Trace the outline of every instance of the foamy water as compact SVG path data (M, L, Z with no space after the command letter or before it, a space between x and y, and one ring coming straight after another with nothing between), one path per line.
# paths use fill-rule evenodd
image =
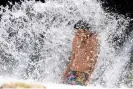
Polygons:
M117 15L112 13L108 13L104 12L99 2L95 0L55 0L57 1L51 0L46 0L46 3L37 2L33 1L26 1L22 3L22 5L15 4L11 11L7 8L0 7L6 11L4 13L1 9L2 18L1 16L0 27L0 72L1 76L9 76L21 79L32 79L36 81L42 82L46 82L59 83L62 73L66 67L69 58L71 54L72 37L73 37L75 31L73 27L75 23L79 20L83 19L88 21L88 22L92 27L91 29L96 31L98 33L98 37L100 46L100 51L96 67L91 77L90 85L100 85L106 87L118 87L121 83L120 78L121 80L121 75L125 68L125 67L129 61L130 54L129 54L132 43L129 39L125 42L123 47L116 49L117 45L113 40L116 36L122 38L124 35L124 31L126 30L126 26L128 26L129 20L124 18L124 16Z

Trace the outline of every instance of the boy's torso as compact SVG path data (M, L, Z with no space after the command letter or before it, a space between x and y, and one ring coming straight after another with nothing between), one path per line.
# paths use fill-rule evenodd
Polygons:
M96 35L93 35L89 37L86 38L88 39L83 38L82 40L81 36L75 35L74 40L73 38L73 42L72 46L73 44L73 48L72 57L74 54L74 59L73 59L71 67L70 68L71 70L78 71L82 72L89 73L91 72L96 62L96 57L94 56L97 56L97 40ZM79 41L83 40L82 41L82 42Z

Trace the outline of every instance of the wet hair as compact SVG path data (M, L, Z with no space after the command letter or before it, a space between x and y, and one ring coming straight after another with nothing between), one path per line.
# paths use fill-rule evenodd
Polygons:
M75 29L79 29L88 30L89 32L90 26L91 25L86 22L88 21L79 20L74 26Z

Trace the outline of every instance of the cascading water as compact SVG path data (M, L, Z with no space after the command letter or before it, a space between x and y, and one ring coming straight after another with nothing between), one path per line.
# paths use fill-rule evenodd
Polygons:
M100 51L96 67L91 77L90 83L93 85L99 84L106 87L118 87L122 84L121 81L122 74L130 58L130 50L133 44L131 41L133 37L130 37L131 40L126 40L121 48L117 44L120 40L114 41L115 37L121 38L124 37L124 33L129 23L129 20L124 18L124 16L117 15L111 13L111 14L104 12L99 2L95 0L46 0L46 3L37 2L33 1L25 1L20 5L16 3L10 11L8 8L1 7L0 36L0 76L11 76L16 78L27 79L34 79L35 81L48 82L54 82L59 83L62 73L66 67L68 61L71 54L72 37L73 37L75 31L73 27L75 23L79 20L83 19L88 21L88 23L93 27L90 29L97 31L100 47Z

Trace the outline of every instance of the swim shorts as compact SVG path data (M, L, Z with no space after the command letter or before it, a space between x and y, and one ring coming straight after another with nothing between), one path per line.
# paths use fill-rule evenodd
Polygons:
M86 81L89 81L87 80L88 78L88 74L86 73L75 71L70 71L67 76L64 82L66 84L76 85L80 85L84 86Z

